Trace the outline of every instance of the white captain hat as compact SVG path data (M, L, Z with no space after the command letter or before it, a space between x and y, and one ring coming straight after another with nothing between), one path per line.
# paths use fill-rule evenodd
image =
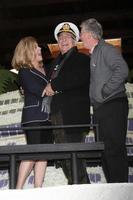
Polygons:
M55 39L58 41L58 35L63 32L68 32L72 34L76 40L77 42L79 39L79 31L76 25L70 22L63 22L59 24L58 24L55 29L54 32Z

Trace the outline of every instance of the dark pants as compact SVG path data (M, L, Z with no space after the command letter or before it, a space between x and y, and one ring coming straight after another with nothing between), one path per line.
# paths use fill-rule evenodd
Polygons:
M78 128L74 128L70 129L69 128L65 129L56 129L52 132L54 132L55 139L55 143L74 143L83 142L84 138L84 136L83 129ZM90 183L88 177L86 170L86 164L84 160L78 159L77 163L78 173L78 183L82 184L89 183ZM68 184L72 184L72 175L71 164L70 160L63 160L59 162L59 164L62 168L65 175L68 180ZM54 114L51 116L52 124L55 125L62 125L64 124L62 116L60 112L56 113L58 114Z
M128 182L128 165L126 147L125 143L126 143L127 124L128 114L128 102L127 98L117 98L119 99L112 100L104 104L94 111L94 123L97 123L99 126L99 139L104 142L105 148L103 158L103 168L107 181L107 182L111 183L120 182Z

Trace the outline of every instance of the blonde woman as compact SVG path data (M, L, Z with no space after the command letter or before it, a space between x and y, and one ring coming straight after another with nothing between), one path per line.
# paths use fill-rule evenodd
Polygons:
M14 54L12 61L12 66L19 71L18 75L19 77L19 81L24 93L24 105L22 113L22 126L39 126L50 125L49 119L49 115L50 109L49 111L48 97L42 97L42 94L48 82L45 71L44 67L42 65L43 60L42 58L41 49L38 45L37 40L33 37L25 37L20 40L15 49ZM20 164L17 183L16 188L18 189L22 189L26 180L33 168L34 170L34 187L42 187L46 170L47 164L47 160L23 160ZM25 132L27 140L27 144L35 144L52 143L52 135L51 131L47 130L43 130L39 129L40 130L26 130Z

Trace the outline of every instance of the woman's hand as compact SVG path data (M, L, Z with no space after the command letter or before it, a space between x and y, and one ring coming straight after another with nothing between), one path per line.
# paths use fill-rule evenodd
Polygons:
M53 96L55 93L52 88L50 83L49 82L43 91L42 96L43 98L45 95L49 96Z

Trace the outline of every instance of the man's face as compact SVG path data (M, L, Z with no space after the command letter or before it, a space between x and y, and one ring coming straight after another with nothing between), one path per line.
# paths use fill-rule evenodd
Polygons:
M59 34L58 39L58 43L60 50L62 54L66 53L66 52L76 45L76 42L73 37L71 33L67 32L63 32Z
M83 27L82 29L81 27L80 38L83 43L85 47L85 48L90 49L91 49L91 40L92 36L91 38L91 33L86 31Z

